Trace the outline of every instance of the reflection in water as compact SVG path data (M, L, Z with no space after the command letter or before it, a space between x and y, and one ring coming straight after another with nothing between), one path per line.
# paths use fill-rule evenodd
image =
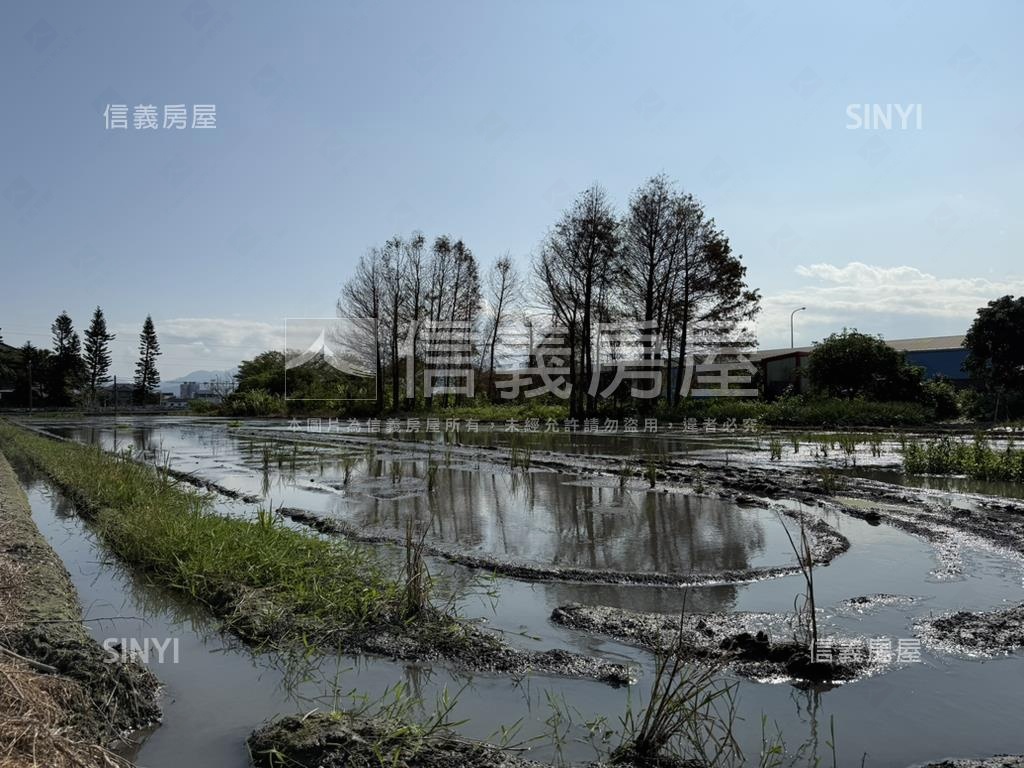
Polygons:
M565 476L548 472L506 473L445 469L436 472L436 492L426 495L421 487L400 485L416 491L385 499L374 479L387 476L388 469L374 465L372 477L348 482L350 493L334 502L330 513L358 526L403 530L408 518L428 526L433 539L467 549L564 566L631 571L689 572L747 568L765 548L765 520L754 511L742 510L719 499L671 493L659 493L568 483ZM423 477L427 466L412 460L414 477Z
M134 428L131 435L136 452L215 481L229 477L231 487L256 494L276 505L294 506L336 517L354 526L403 533L410 518L435 541L467 551L510 559L569 567L669 573L713 572L787 563L792 559L779 522L771 511L741 508L726 500L686 494L650 491L637 482L622 483L616 478L582 478L566 473L515 470L490 464L451 463L440 449L435 457L403 452L393 446L369 447L303 445L237 435L227 431L172 425ZM65 429L69 437L112 447L112 430Z

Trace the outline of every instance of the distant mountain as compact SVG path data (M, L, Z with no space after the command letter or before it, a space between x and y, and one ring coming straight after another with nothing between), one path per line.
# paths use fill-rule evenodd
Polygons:
M196 370L179 377L161 382L160 387L160 391L177 394L181 383L188 382L196 382L200 383L218 380L232 380L238 368L234 368L229 370Z

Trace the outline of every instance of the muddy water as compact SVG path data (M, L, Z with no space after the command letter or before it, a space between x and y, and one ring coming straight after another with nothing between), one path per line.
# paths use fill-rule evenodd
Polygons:
M631 693L594 683L533 677L519 683L503 677L465 677L440 668L409 668L382 660L326 659L303 675L281 669L282 659L269 655L253 656L220 637L201 614L140 584L112 564L56 495L37 480L31 486L32 506L43 529L68 564L90 616L135 616L96 626L97 637L178 637L181 663L154 667L167 686L165 724L145 740L138 754L141 765L245 766L244 735L272 714L307 709L338 687L374 695L398 681L409 681L429 700L440 688L463 689L457 715L471 718L463 731L482 738L523 717L522 739L549 733L547 693L564 698L577 724L601 716L615 725ZM757 510L729 508L700 499L585 482L575 476L510 470L481 464L451 467L435 477L439 513L435 534L443 540L486 551L549 562L556 559L596 567L711 569L733 563L758 564L788 562L773 519ZM830 722L834 722L840 765L858 764L864 752L869 766L900 766L937 758L1024 751L1024 738L1016 727L1024 699L1021 655L982 660L935 655L923 649L920 662L907 663L878 676L819 693L799 691L788 685L739 681L741 723L736 727L748 755L757 755L763 714L780 726L790 747L815 741L826 765L831 763ZM221 423L151 419L114 431L104 422L52 425L56 433L109 447L131 445L158 460L241 491L374 526L397 526L426 497L423 461L386 444L373 452L349 447L298 446L236 435ZM1024 598L1024 572L1020 560L965 539L946 552L896 529L830 513L827 520L849 538L852 549L815 575L825 632L910 639L913 617L960 608L981 609ZM465 597L464 611L481 617L516 644L536 648L558 646L641 663L642 672L631 698L644 697L650 678L650 657L623 645L558 627L547 621L553 607L573 601L663 612L679 610L682 592L677 589L497 580L489 583L497 599ZM792 577L747 584L689 588L687 610L789 611L801 584ZM915 602L861 611L843 605L847 598L881 592L915 596ZM570 739L561 746L564 757L588 760L594 751ZM249 515L254 505L224 500L218 503L224 513ZM531 756L552 760L559 748L543 737ZM464 570L435 562L434 567L467 579Z

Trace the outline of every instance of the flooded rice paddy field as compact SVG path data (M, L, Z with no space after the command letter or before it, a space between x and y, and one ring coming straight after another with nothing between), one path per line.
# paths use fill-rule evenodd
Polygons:
M637 665L637 684L619 689L597 682L533 675L520 679L366 657L312 658L301 665L276 654L255 654L223 635L201 610L146 585L116 565L49 482L21 468L39 526L69 567L89 618L118 617L89 624L97 638L177 637L180 662L153 665L165 686L163 724L142 740L135 757L142 766L246 766L245 735L276 714L345 705L352 690L372 697L403 680L429 704L441 690L460 691L456 714L464 734L484 739L522 719L518 740L532 739L530 757L542 761L594 759L583 724L603 716L614 726L630 701L644 700L653 674L653 655L631 644L550 621L554 609L571 604L671 615L681 610L705 613L769 612L784 622L804 586L784 527L795 530L797 516L824 522L828 565L814 571L822 634L852 638L916 639L915 621L951 611L993 609L1024 599L1024 564L1018 546L954 525L947 513L1012 515L1014 489L902 477L894 437L849 447L768 435L620 435L475 433L384 436L294 432L281 422L149 417L135 419L39 420L34 425L67 439L123 450L225 491L216 495L216 509L223 514L254 517L261 505L293 513L289 525L312 523L320 536L333 525L395 558L409 518L428 528L432 571L459 594L459 610L484 622L513 645L539 650L557 647ZM964 655L925 642L918 660L893 661L866 677L825 691L738 676L740 742L756 763L764 715L781 729L791 749L805 742L830 765L833 725L840 764L906 766L938 759L1024 752L1024 738L1016 727L1024 699L1022 658L1014 652ZM809 491L823 467L835 469L845 484L830 497ZM562 737L552 737L552 699L560 702ZM838 539L849 548L827 548Z

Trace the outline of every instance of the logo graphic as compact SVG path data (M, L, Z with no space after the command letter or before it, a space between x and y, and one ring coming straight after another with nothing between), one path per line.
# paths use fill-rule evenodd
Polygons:
M376 361L375 357L377 324L373 318L334 317L330 318L288 318L285 323L285 400L347 401L352 400L373 400L376 396Z

